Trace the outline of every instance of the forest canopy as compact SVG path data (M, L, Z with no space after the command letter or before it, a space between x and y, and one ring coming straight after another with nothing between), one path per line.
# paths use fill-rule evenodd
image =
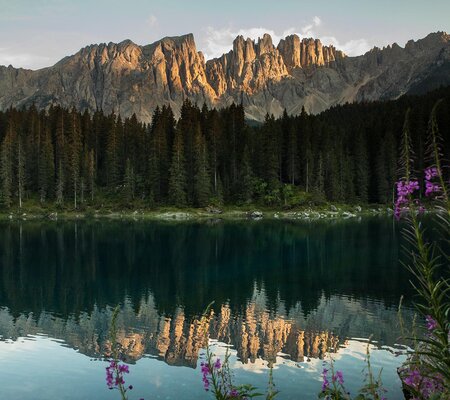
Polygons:
M54 106L47 110L39 111L34 107L21 110L12 108L0 113L0 208L19 206L27 199L33 199L43 206L53 204L76 209L89 205L98 206L106 200L123 207L136 203L149 207L168 205L180 207L190 206L260 204L271 206L296 206L305 202L319 204L327 201L352 204L391 203L397 173L399 140L403 129L409 130L416 159L416 174L424 169L423 151L431 110L437 100L442 99L437 114L438 126L444 141L444 156L450 155L450 88L442 88L423 96L404 96L395 101L348 104L334 107L318 115L309 115L304 111L298 116L284 115L277 119L267 114L263 124L257 125L246 120L243 106L234 104L222 110L202 108L186 100L182 106L180 119L176 120L170 106L158 107L154 112L151 124L140 123L135 116L123 120L117 114L105 115L101 110L91 114Z

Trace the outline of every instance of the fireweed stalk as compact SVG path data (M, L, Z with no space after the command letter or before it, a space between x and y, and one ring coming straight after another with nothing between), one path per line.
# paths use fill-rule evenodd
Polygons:
M124 374L129 374L129 366L120 362L119 349L117 341L117 328L116 323L120 308L117 306L113 312L110 331L111 351L111 359L109 360L109 364L106 368L106 384L110 390L117 389L119 392L122 400L128 400L127 391L133 389L132 385L125 386Z
M425 241L424 231L419 215L422 207L415 196L419 191L415 184L404 189L406 183L412 183L412 158L409 141L409 131L404 129L402 144L402 159L404 173L396 204L396 217L404 216L409 225L404 231L404 235L414 249L411 254L412 262L406 266L414 277L413 285L417 294L416 308L426 321L426 331L421 339L412 338L415 342L415 349L406 362L399 370L405 391L415 400L450 399L450 348L449 344L450 330L450 306L449 302L450 286L449 280L438 274L448 263L450 258L437 243L429 243ZM441 160L440 142L436 116L440 101L433 108L429 122L427 155L429 166L424 172L425 196L429 198L436 212L439 232L444 239L450 237L450 206L448 196L448 188L444 178L444 169Z
M205 341L206 352L205 357L205 361L201 362L202 383L205 391L213 394L216 400L228 400L232 399L241 400L250 399L255 397L264 396L256 391L257 389L251 385L246 384L237 386L232 383L232 374L229 365L230 354L227 347L225 356L223 360L219 358L213 353L209 344L209 331L210 321L212 317L212 302L208 306L202 316L200 323L200 331ZM273 380L273 371L270 367L268 388L266 396L266 400L272 400L277 394Z
M320 398L327 400L352 400L350 393L346 388L344 384L344 376L342 371L335 370L334 365L334 361L332 357L330 357L330 361L324 364L324 367L322 373L322 389L318 396ZM354 400L387 400L384 396L386 391L383 387L381 379L381 369L377 377L375 377L371 366L370 357L370 338L366 348L366 366L367 370L365 380L365 384L360 389Z
M338 400L350 400L350 393L346 389L344 385L344 377L342 371L335 371L334 366L334 361L331 357L329 363L324 363L324 367L322 371L322 389L318 396L320 398Z

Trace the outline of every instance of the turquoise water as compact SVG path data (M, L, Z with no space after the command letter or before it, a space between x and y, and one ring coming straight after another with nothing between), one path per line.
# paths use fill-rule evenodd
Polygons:
M93 221L73 222L0 222L0 350L0 399L119 399L118 393L106 389L104 356L109 350L108 333L113 308L119 303L118 336L131 370L126 382L134 386L130 399L193 399L208 398L202 387L199 365L204 355L204 341L199 332L199 319L205 307L214 300L214 317L210 325L210 342L216 354L223 357L228 347L236 382L250 383L263 389L267 386L269 365L273 366L279 399L314 399L321 388L321 372L329 348L338 370L342 369L349 390L354 394L364 379L365 354L369 336L372 364L376 371L383 368L382 376L388 399L402 399L396 369L404 359L404 347L400 344L397 308L401 294L405 296L403 311L406 326L414 317L409 303L412 296L408 274L400 264L402 243L398 225L388 218L370 218L359 220L308 222L262 221L179 223Z

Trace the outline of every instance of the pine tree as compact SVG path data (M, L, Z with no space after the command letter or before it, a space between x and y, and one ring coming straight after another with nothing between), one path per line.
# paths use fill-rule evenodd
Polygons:
M92 148L89 153L88 166L88 170L89 190L91 198L91 202L94 202L95 184L95 173L96 169L95 168L95 158L94 151Z
M280 181L280 171L279 152L280 148L279 143L279 133L273 116L266 115L265 121L263 129L264 139L263 137L265 148L264 146L265 160L265 169L264 178L268 185L270 190L276 189L279 185Z
M80 172L80 164L82 144L81 141L81 131L80 122L78 117L78 113L74 110L72 110L71 115L71 132L70 155L70 168L73 190L74 208L77 209L77 197L79 188Z
M209 145L209 152L211 160L212 177L214 194L217 196L218 192L219 168L220 164L219 162L219 158L221 143L221 132L219 122L219 118L218 114L216 110L212 110L207 121L208 127L206 131L207 133L207 141Z
M166 183L163 181L167 175L168 162L167 147L167 139L164 124L164 116L157 106L152 118L152 123L149 149L147 181L148 190L152 198L152 201L161 202L163 197L163 193L165 189Z
M208 155L205 138L203 136L200 130L200 126L197 126L194 141L195 139L195 170L194 183L195 201L196 205L201 207L205 206L209 203L211 195L211 181L208 162Z
M25 167L26 157L24 147L22 143L22 139L19 135L17 138L17 157L16 155L17 163L17 188L18 196L19 208L22 208L22 204L25 188Z
M40 201L42 203L46 202L53 188L53 184L55 171L54 164L54 156L53 145L51 139L49 128L45 126L43 140L40 148L39 159L38 184L39 189Z
M250 161L249 149L246 145L244 152L240 170L239 177L239 191L238 189L239 196L239 200L245 203L249 203L253 200L254 188L254 184L255 178Z
M56 202L58 205L62 205L64 201L65 188L66 184L65 181L67 162L68 150L66 147L66 110L62 109L58 107L56 110L56 131L55 135L56 137L55 154L56 180L57 178L56 187Z
M60 160L58 166L57 178L56 197L56 204L61 205L64 203L64 174L63 165L62 160Z
M412 149L412 145L410 131L410 113L412 109L408 108L405 114L400 147L399 170L400 178L402 178L409 182L413 175L413 160L414 154Z
M294 125L290 124L288 128L288 132L287 157L287 174L290 182L293 186L298 178L298 165L299 157L298 152L297 133Z
M10 126L1 146L0 159L0 166L1 192L1 198L3 203L6 207L10 207L12 203L13 172L13 133L12 126Z
M184 157L183 138L180 130L176 130L175 137L173 145L172 158L170 169L169 182L169 200L171 204L178 206L185 206L187 202L186 191L186 178Z
M384 140L381 140L379 147L379 151L376 160L376 166L375 171L377 186L377 199L382 203L387 203L389 198L390 189L389 184L387 178L387 157L386 144Z
M355 185L357 200L364 203L368 203L369 176L369 166L367 150L367 144L363 133L361 129L359 129L356 134L355 143L354 155L355 165Z
M126 164L124 180L124 192L125 200L129 202L130 202L134 200L135 194L136 179L134 169L130 160L131 159L127 159Z
M41 118L40 118L36 108L33 104L27 112L27 119L22 132L22 141L26 156L27 154L26 161L25 175L26 177L27 191L34 192L38 191L38 182L39 158L42 136Z
M116 188L119 182L119 161L120 163L119 152L118 127L120 123L116 124L115 121L111 124L111 128L108 133L106 154L107 180L107 186L110 188Z
M325 192L324 190L325 186L324 182L325 170L322 152L319 153L318 162L317 175L315 179L316 185L316 191L319 196L324 196Z

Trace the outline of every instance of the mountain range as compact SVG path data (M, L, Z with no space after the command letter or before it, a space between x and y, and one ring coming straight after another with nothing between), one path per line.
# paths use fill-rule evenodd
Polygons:
M283 39L275 46L270 35L265 34L256 41L239 36L234 40L232 49L220 57L206 61L202 52L198 51L192 34L175 37L167 37L148 45L140 46L127 39L120 43L98 44L85 47L75 54L64 58L53 66L34 71L20 68L0 66L0 109L35 105L42 110L54 104L92 111L100 109L107 113L113 112L126 118L134 114L143 122L149 122L156 106L169 103L178 117L183 100L188 99L197 104L220 108L236 102L245 105L246 118L261 121L268 112L278 117L286 109L289 114L299 114L302 108L311 113L318 113L335 105L352 102L395 99L402 95L423 93L440 86L450 84L450 35L444 32L435 32L418 41L409 40L403 49L396 43L381 49L376 47L361 56L349 57L335 47L323 45L320 40L290 35Z

